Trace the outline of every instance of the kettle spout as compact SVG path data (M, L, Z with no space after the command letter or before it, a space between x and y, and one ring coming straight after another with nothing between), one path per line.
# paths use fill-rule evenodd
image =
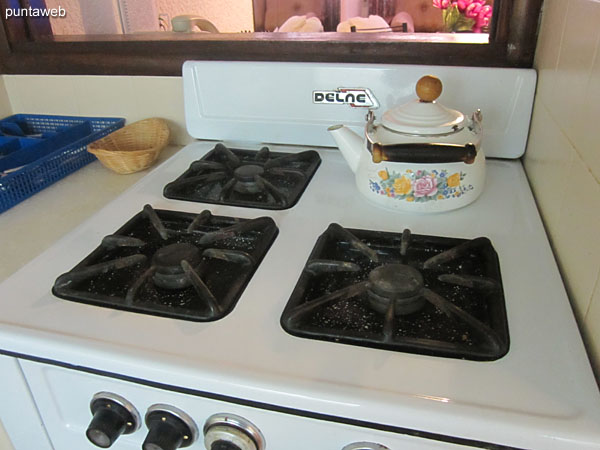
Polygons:
M328 128L343 156L353 172L356 173L359 165L359 162L364 145L363 139L357 134L344 125L333 125Z

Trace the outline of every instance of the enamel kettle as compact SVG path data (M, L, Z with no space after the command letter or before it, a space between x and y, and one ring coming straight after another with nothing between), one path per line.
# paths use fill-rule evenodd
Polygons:
M384 112L381 123L376 123L375 113L371 109L368 114L363 139L344 125L334 125L328 129L355 175L356 184L360 192L373 202L390 209L419 212L442 212L462 207L477 199L483 189L485 181L485 157L481 149L482 117L480 110L475 111L470 117L436 102L442 91L442 82L437 78L429 75L421 78L416 85L417 99Z

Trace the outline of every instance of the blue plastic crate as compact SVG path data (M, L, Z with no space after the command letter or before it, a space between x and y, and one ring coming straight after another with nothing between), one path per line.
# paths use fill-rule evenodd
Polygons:
M60 116L18 114L0 120L0 172L4 171L0 177L0 213L8 209L96 159L96 157L85 150L87 145L124 126L125 119L115 118Z

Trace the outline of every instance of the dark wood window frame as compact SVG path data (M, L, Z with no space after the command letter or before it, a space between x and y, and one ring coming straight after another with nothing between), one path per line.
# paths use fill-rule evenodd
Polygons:
M494 20L490 28L490 44L440 43L426 37L416 43L400 33L385 33L376 41L370 41L368 36L357 33L317 33L298 36L284 33L223 34L219 35L206 34L164 35L153 41L138 35L88 36L48 36L48 23L30 18L4 20L4 8L18 4L30 5L41 0L0 0L3 15L0 21L0 73L15 74L80 74L103 75L157 75L176 76L181 74L181 64L187 60L238 60L371 63L511 67L532 67L542 0L496 0Z

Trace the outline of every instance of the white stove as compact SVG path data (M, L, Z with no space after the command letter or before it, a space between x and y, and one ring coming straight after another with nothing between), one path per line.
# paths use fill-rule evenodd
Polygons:
M1 361L23 375L48 437L38 448L72 449L95 448L85 435L92 418L90 403L125 414L124 434L116 437L111 449L138 449L150 434L145 448L276 449L540 448L540 449L600 448L600 396L557 268L520 160L488 159L485 192L470 206L443 214L418 215L388 211L370 203L357 192L353 175L337 149L325 146L329 138L321 128L345 120L358 125L364 113L345 106L315 105L309 102L312 90L367 86L385 105L399 101L391 88L412 83L423 73L433 72L448 80L447 86L459 86L478 77L482 83L453 95L463 110L481 104L485 119L492 117L482 146L489 156L517 157L524 149L536 75L528 70L272 63L189 63L184 68L186 114L191 134L206 139L189 145L154 170L121 196L0 285L0 351L11 358ZM345 344L289 335L280 324L281 317L318 238L334 222L346 228L400 233L408 227L414 234L469 239L487 237L498 255L510 343L506 354L492 361L460 359ZM51 289L59 275L67 273L147 204L158 210L198 214L208 210L214 216L253 219L267 215L277 225L278 233L232 309L222 320L199 322L80 303L53 296ZM163 197L163 189L223 140L227 146L259 151L262 132L271 151L297 153L315 149L322 161L296 204L283 211L185 201ZM111 443L98 423L117 419L101 414L91 435L97 443ZM274 110L270 113L256 98L267 96ZM265 77L271 77L271 91L264 91ZM291 123L298 126L286 135L285 127ZM463 95L468 90L474 96L466 102Z

